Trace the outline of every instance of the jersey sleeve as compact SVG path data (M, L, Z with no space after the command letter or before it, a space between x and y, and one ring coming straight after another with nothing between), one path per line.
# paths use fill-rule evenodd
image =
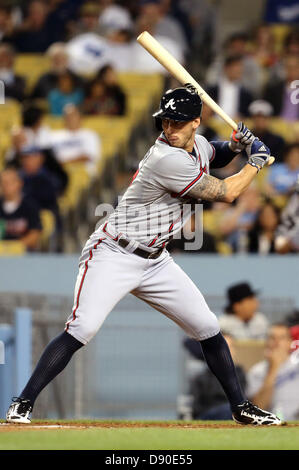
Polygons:
M230 150L228 141L212 141L214 142L209 142L210 147L213 148L213 155L211 159L210 160L210 168L221 168L226 166L227 165L239 154Z
M213 144L207 140L204 136L196 136L197 141L203 150L205 155L206 155L209 162L210 163L214 160L216 152L216 150Z
M181 197L187 194L194 185L202 178L204 173L202 168L199 169L194 160L187 152L177 149L177 150L164 156L159 162L159 164L155 169L155 179L161 185L170 192L177 194L175 195Z

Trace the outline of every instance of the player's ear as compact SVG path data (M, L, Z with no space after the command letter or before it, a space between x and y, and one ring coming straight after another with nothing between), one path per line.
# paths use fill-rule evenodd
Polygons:
M197 119L196 117L193 121L193 129L196 130L199 126L201 122L201 120L199 116Z

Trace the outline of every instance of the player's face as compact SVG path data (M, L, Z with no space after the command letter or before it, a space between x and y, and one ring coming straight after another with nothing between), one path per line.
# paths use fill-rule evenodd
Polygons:
M191 121L176 121L169 119L162 119L162 127L165 135L171 146L182 148L190 152L192 151L194 143L195 132L200 123L200 118L197 118Z
M245 321L247 321L251 319L254 315L257 310L259 305L259 301L258 300L255 296L250 296L252 297L247 297L238 302L237 301L234 305L234 311L237 316L241 319Z
M287 327L278 325L273 325L270 329L267 339L267 343L266 345L267 349L273 350L278 348L284 350L288 353L290 351L291 343L292 339L291 338L289 329Z

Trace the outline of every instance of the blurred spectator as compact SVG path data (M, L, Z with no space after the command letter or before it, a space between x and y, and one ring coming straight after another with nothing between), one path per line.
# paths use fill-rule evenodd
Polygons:
M299 177L297 183L293 192L286 206L283 211L281 216L281 220L276 233L275 244L275 248L278 253L283 254L291 252L299 252Z
M4 225L4 233L2 238L6 240L19 240L24 244L27 250L37 250L42 229L39 214L39 210L34 201L31 200L22 194L23 183L17 171L13 168L6 168L0 175L0 187L1 191L0 204L0 219Z
M101 67L111 62L111 53L108 41L103 37L102 37L97 34L89 32L89 33L80 34L72 39L67 43L67 50L69 58L69 69L73 72L84 77L89 77L96 74Z
M99 24L101 29L105 35L110 31L133 30L134 25L130 14L128 10L123 6L116 4L114 0L99 0L100 9Z
M87 0L50 0L49 5L49 12L48 19L49 27L55 29L59 30L62 38L64 39L67 37L67 33L70 29L70 25L77 19L79 14L79 10L83 3Z
M254 56L258 63L261 67L266 69L272 67L276 63L278 59L278 55L276 51L276 45L275 36L271 27L272 26L267 24L259 25L255 34L253 46Z
M260 210L257 216L257 220L253 227L248 234L248 252L253 253L266 254L275 252L275 232L278 226L279 222L280 211L271 201L267 201Z
M290 332L292 340L291 349L292 351L296 351L296 358L297 362L299 359L299 355L298 357L299 351L299 310L295 308L285 319L286 325L290 328Z
M289 327L282 323L276 323L271 326L268 332L265 351L265 360L254 365L249 371L247 375L247 395L255 405L268 410L276 414L283 420L295 420L299 418L299 399L298 395L299 383L299 362L294 355L296 353L291 354L291 346L292 340Z
M56 130L52 132L52 144L57 159L61 164L72 163L84 163L88 172L92 175L95 174L97 165L101 155L101 146L100 139L97 133L89 129L81 128L81 116L78 108L72 105L67 105L64 109L64 120L65 128L60 130Z
M84 99L84 93L82 88L78 87L76 81L70 71L66 71L57 77L57 87L50 91L48 95L48 100L51 114L58 116L62 116L64 107L68 104L72 104L77 106L81 105Z
M200 39L206 37L207 30L210 28L211 35L213 33L213 18L210 18L209 14L211 13L211 7L206 0L184 0L162 0L162 6L164 13L173 18L179 23L183 31L188 44L188 46L196 46L200 44ZM201 32L197 30L201 28ZM209 45L213 47L213 43ZM208 52L211 51L210 47Z
M271 69L269 72L271 72L270 79L277 80L285 80L285 67L284 65L285 57L290 56L299 56L299 27L295 27L289 31L289 33L285 37L282 44L282 48L279 59L275 65Z
M39 107L34 105L29 104L23 108L22 113L22 122L24 131L26 138L26 145L31 146L35 146L44 149L50 147L51 131L50 126L45 125L43 120L45 112Z
M291 329L291 327L299 325L299 310L296 309L294 310L286 316L286 323Z
M191 381L190 388L190 393L193 399L192 402L192 419L213 420L231 420L231 409L226 396L218 380L205 363L203 363L203 370L196 375ZM224 333L224 337L229 347L232 356L235 363L236 371L242 389L245 389L246 385L246 377L245 372L241 366L237 364L237 359L234 347L234 340L231 335ZM189 352L197 359L204 361L204 358L200 342L190 338L188 338L184 341L184 345Z
M14 25L12 19L11 12L11 8L7 6L4 6L0 5L0 41L7 36L13 31Z
M275 157L276 163L283 161L283 155L285 147L285 141L282 137L278 135L273 133L269 130L271 121L271 117L273 113L273 108L271 104L263 100L256 100L251 103L249 107L249 113L253 121L251 127L252 132L256 136L269 147Z
M133 36L132 32L128 30L116 30L110 29L106 34L107 39L109 48L109 64L114 67L114 69L120 72L131 72L133 68L134 59L133 54L134 54L133 49L136 43L135 38L132 40Z
M0 81L4 82L5 88L5 98L11 98L15 99L19 101L23 101L25 97L25 91L26 85L25 78L15 74L14 69L14 64L15 52L10 44L0 43Z
M49 11L47 3L42 0L33 0L29 2L26 11L26 15L22 24L9 36L5 36L5 40L9 40L14 46L18 52L26 53L39 52L45 52L52 43L61 40L61 28L53 28L48 16Z
M241 85L255 95L260 93L263 81L263 74L260 66L257 60L251 52L249 38L248 34L244 32L239 32L231 34L224 43L222 50L212 63L207 72L206 79L207 83L211 86L216 84L219 80L219 77L222 76L224 67L225 57L238 56L242 58L242 71L240 79Z
M248 116L248 108L253 99L251 94L241 83L241 79L243 72L242 56L231 56L226 58L224 64L223 75L219 76L217 85L208 88L207 92L219 105L227 114L235 118L243 116L244 117Z
M67 174L55 157L53 152L51 139L52 133L51 129L43 124L43 120L44 112L38 107L30 105L23 108L22 119L23 128L14 128L12 131L12 146L5 155L6 162L11 163L18 167L20 166L20 154L24 146L25 147L36 147L41 149L45 156L45 165L50 172L55 176L55 180L57 183L57 190L60 195L63 193L67 185L68 179Z
M262 313L258 312L259 302L257 298L257 293L259 292L253 290L249 283L243 283L235 284L228 288L227 292L228 304L225 309L226 313L220 316L219 321L221 330L222 330L238 339L263 339L266 335L268 327L268 322L266 318Z
M222 235L226 237L226 241L230 244L234 252L248 252L248 231L252 229L257 218L257 215L261 205L260 194L255 186L251 185L237 200L235 206L229 206L221 218L220 229Z
M51 62L50 71L42 75L37 82L32 93L32 98L47 98L50 91L57 87L58 83L58 78L62 75L67 72L71 75L76 88L82 88L84 84L82 79L72 72L68 70L68 56L65 44L63 43L55 43L50 46L47 52L47 54Z
M184 54L186 53L188 48L186 39L184 31L181 26L179 22L173 17L167 14L167 8L165 8L161 0L140 0L139 20L146 18L147 22L151 25L151 29L155 35L169 38L171 40L179 45Z
M183 64L185 60L184 56L185 48L179 40L179 39L168 36L166 32L160 29L162 28L157 29L157 24L163 16L163 11L159 2L150 1L147 5L146 1L141 7L139 14L136 20L136 30L135 32L137 36L142 32L146 30L156 38L179 62ZM160 73L164 75L168 74L165 68L134 40L132 47L132 70L141 73L151 74L152 73Z
M275 80L275 81L271 79L265 88L264 95L265 100L272 104L275 116L278 116L289 121L295 121L299 119L299 107L296 99L293 99L293 95L297 93L292 83L299 79L299 57L296 55L290 55L284 58L284 78Z
M269 23L298 23L299 19L299 15L298 2L297 0L267 0L265 7L265 11L264 16L265 21Z
M28 196L35 201L40 209L46 209L51 211L56 215L58 214L57 197L56 187L57 187L54 177L45 166L45 157L40 149L32 147L25 147L21 150L20 157L20 175L22 178L24 183L23 190L25 195Z
M289 32L289 33L286 37L284 43L284 51L285 55L299 55L299 27L297 26Z
M97 2L90 1L83 4L79 11L79 16L78 20L71 25L71 36L73 37L82 34L86 33L90 33L101 34L101 29L99 23L100 7Z
M89 90L82 106L82 110L84 114L95 115L99 114L110 115L124 115L126 108L126 97L122 89L118 83L117 76L113 67L109 65L102 67L95 79L89 84Z
M297 179L299 175L299 143L295 143L289 145L285 150L283 163L274 164L269 170L268 179L268 193L274 195L280 194L281 195L288 195L294 187L296 183Z

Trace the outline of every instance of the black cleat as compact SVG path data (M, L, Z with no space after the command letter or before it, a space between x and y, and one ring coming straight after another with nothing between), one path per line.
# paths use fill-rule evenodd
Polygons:
M30 414L32 410L32 406L29 400L18 397L13 397L12 402L7 412L6 417L6 422L11 423L31 424Z
M281 420L275 415L267 411L261 409L254 405L248 400L238 406L238 410L233 412L232 416L234 421L239 424L246 425L282 425Z

